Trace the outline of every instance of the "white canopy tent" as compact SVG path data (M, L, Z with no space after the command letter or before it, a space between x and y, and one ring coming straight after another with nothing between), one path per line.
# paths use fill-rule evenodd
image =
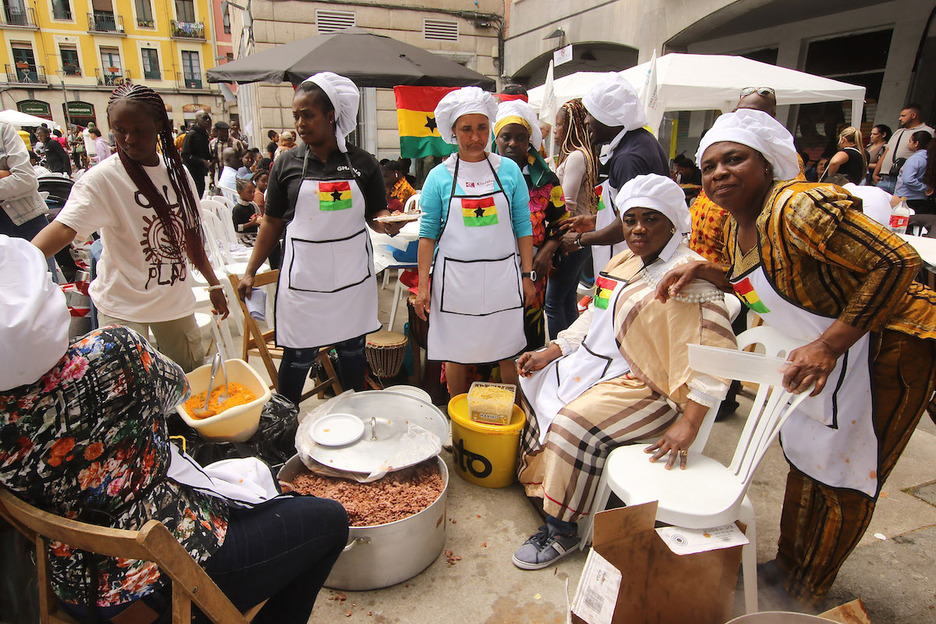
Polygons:
M672 53L620 72L636 89L642 101L648 102L647 91L652 90L655 77L658 105L655 110L648 110L649 127L657 130L665 111L719 110L726 112L732 110L738 101L740 90L745 87L770 86L776 91L778 106L847 100L851 101L851 125L860 127L866 88L798 71L752 60L739 56L678 54ZM583 96L601 74L580 72L554 80L555 103L557 107L574 98ZM529 90L529 102L538 110L544 96L544 86Z
M11 124L16 127L37 127L43 124L50 128L60 128L59 124L49 120L24 113L16 110L9 109L0 111L0 120Z

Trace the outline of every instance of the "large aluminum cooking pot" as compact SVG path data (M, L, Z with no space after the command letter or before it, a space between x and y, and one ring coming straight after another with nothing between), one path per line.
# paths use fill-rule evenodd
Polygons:
M325 583L326 587L339 590L357 591L377 589L394 585L414 577L434 562L442 552L445 544L447 490L449 481L448 470L443 460L436 457L444 484L443 492L429 507L412 516L386 524L350 528L348 544L337 561ZM290 482L301 472L306 470L297 454L284 465L279 474L279 480Z

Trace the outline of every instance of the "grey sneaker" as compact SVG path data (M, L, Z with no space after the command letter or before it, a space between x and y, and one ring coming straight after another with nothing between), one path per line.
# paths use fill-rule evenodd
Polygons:
M567 536L552 532L550 525L544 525L519 548L513 554L512 561L517 567L527 570L535 570L547 567L574 551L580 543L580 539L578 535Z

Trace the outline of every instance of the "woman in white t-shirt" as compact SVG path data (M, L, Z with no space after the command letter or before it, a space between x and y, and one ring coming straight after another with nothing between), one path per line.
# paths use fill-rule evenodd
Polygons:
M195 302L189 272L189 263L199 270L209 283L210 298L216 313L228 314L227 302L206 255L201 237L199 210L193 183L175 147L163 100L152 89L139 85L124 85L112 92L107 109L109 124L115 135L118 157L106 159L91 169L74 185L67 203L55 220L32 240L49 257L79 236L83 238L98 230L104 247L96 276L88 291L97 308L99 325L124 325L144 335L151 329L161 351L188 372L201 363L200 333L194 318ZM157 151L158 140L162 155Z

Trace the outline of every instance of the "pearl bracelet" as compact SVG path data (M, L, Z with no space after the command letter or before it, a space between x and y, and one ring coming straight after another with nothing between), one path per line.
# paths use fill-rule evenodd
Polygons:
M208 287L207 286L207 291L210 292L223 289L223 285L219 283L219 284L212 285Z

